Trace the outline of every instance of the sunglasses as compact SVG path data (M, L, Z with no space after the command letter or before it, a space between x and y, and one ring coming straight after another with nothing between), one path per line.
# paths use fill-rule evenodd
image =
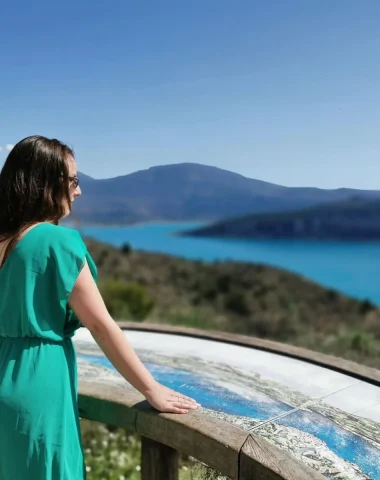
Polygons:
M69 179L72 183L75 189L76 188L77 188L79 184L79 178L76 176L70 176L68 177Z

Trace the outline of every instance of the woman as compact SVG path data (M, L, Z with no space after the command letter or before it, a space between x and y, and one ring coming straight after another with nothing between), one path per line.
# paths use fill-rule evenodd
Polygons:
M33 136L20 141L9 154L0 174L0 465L0 480L79 480L85 477L77 404L77 380L76 359L71 337L81 324L89 329L95 340L121 375L143 394L151 405L161 412L186 413L199 407L195 401L158 383L142 364L120 329L110 316L96 285L96 268L78 232L58 225L59 221L70 213L72 203L81 194L73 152L70 148L57 140L38 136Z

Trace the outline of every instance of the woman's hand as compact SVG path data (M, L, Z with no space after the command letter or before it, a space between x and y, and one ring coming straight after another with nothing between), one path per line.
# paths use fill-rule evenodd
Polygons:
M195 400L180 393L174 391L156 382L145 395L146 399L153 407L162 412L176 413L183 414L187 413L191 410L195 410L201 405L195 401Z

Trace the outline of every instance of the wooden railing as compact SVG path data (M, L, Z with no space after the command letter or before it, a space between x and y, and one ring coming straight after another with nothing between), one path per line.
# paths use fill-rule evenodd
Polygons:
M135 432L142 436L141 476L142 480L178 480L178 458L179 452L197 459L232 479L249 480L321 480L325 477L284 451L272 445L262 438L238 428L231 424L196 411L183 415L157 413L137 391L117 385L110 386L81 379L79 389L79 409L81 417ZM308 361L355 377L380 386L380 372L348 361L290 346L248 337L159 325L123 323L121 328L162 333L184 335L252 347Z

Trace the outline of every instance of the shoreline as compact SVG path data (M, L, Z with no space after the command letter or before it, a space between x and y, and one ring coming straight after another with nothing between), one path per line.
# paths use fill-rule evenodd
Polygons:
M172 233L173 236L180 237L209 240L220 240L249 242L288 243L297 243L301 242L307 244L317 243L321 245L326 244L342 244L346 245L353 244L360 244L367 245L380 244L380 237L367 239L363 238L333 238L307 237L278 237L272 236L262 237L230 235L197 234L195 229L195 234L192 228L189 232L181 231ZM66 227L78 229L89 228L111 228L116 229L151 226L176 225L185 225L202 224L205 226L210 225L214 221L179 220L175 221L163 220L142 221L127 223L97 223L67 222L62 222L61 225Z
M149 221L142 221L126 223L84 223L79 221L77 222L66 222L61 224L64 226L79 228L125 228L146 226L157 225L180 225L180 224L184 225L188 224L201 223L206 225L211 222L204 221L188 220L175 220L171 221L167 220L159 220L155 221L151 220Z

